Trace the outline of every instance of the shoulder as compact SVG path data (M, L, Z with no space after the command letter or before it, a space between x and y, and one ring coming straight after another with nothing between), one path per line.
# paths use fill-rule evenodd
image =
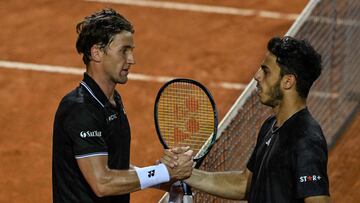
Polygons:
M325 141L325 140L322 129L319 123L318 122L311 114L307 109L305 109L293 116L286 125L285 129L284 129L287 133L293 135L291 136L295 141L299 142L307 140L318 141Z
M303 114L303 116L299 118L297 129L298 134L299 138L299 142L303 142L307 141L312 142L317 142L321 143L326 144L326 141L321 127L317 120L316 120L308 111Z
M309 112L305 112L302 117L298 118L297 126L294 129L294 134L293 138L295 142L295 148L298 155L298 153L305 154L310 153L318 155L322 154L326 156L327 154L327 144L320 125L312 116Z
M309 150L320 150L325 152L327 149L327 144L320 125L307 109L305 109L295 114L289 119L284 124L282 128L280 128L281 136L284 143L292 149L297 152L301 152Z
M87 117L88 115L92 115L96 117L99 116L98 114L102 113L101 109L96 105L94 103L91 99L91 97L88 93L88 92L83 89L82 86L79 86L64 96L61 101L58 108L56 115L58 117L72 117L70 118Z
M73 105L79 104L83 104L90 103L90 96L88 92L83 88L84 87L80 85L73 90L64 96L61 101L60 105L63 104L75 104Z

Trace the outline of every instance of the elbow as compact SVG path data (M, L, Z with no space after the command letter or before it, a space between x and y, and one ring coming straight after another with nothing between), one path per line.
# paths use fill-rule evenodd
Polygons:
M238 193L235 198L237 200L247 200L247 196L246 192L241 191L241 192Z
M118 177L116 182L113 176L109 175L105 175L103 176L97 177L93 184L92 183L91 187L94 193L97 197L103 197L107 196L120 195L132 192L132 190L129 190L127 182L126 177L121 177L123 178Z
M92 189L96 196L101 198L102 197L108 196L109 195L107 190L105 186L103 184L99 183L97 183L96 186L92 187Z
M99 191L97 191L95 190L94 192L97 197L101 198L106 196L103 192Z
M109 177L104 176L102 177L97 177L96 181L93 182L95 183L91 185L91 187L93 191L97 197L103 197L107 196L112 195L111 192L110 187L108 187L108 184L110 181Z

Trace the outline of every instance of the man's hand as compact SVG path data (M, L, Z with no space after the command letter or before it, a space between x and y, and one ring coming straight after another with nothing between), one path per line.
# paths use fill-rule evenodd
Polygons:
M179 148L174 148L169 150L165 150L163 157L161 158L161 162L165 164L168 168L168 170L172 179L183 179L187 178L191 175L193 167L193 151L188 149L190 148L188 147L177 147Z
M190 155L189 152L190 147L174 147L176 148L168 149L164 150L164 154L160 161L156 161L159 163L163 163L169 167L172 168L176 167L178 165L178 161L179 155L183 154ZM191 153L192 155L192 150Z

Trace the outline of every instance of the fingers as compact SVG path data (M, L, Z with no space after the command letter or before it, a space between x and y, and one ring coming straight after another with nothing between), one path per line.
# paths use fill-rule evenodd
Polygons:
M168 166L168 167L173 168L177 166L178 164L176 160L178 159L178 156L174 154L171 150L164 150L164 154L162 158L161 157L161 162Z
M187 154L183 153L185 154L180 154L179 153L177 162L180 166L182 163L189 162L191 159L192 161L192 153Z
M179 153L175 153L171 150L173 149L165 149L164 151L164 155L171 157L174 157L172 158L177 159L177 155L175 155Z
M175 154L181 154L186 152L191 148L188 146L184 147L175 147L169 150Z
M162 158L161 157L161 162L168 166L168 167L173 168L177 166L179 162L179 157L182 157L182 162L187 161L188 161L192 158L193 152L194 151L190 150L190 147L186 146L188 147L177 147L170 149L164 150L164 154Z
M191 154L192 156L192 152L190 152L189 155L181 154L178 155L178 158L179 157L177 161L178 165L175 167L171 169L171 177L175 179L184 179L190 177L193 167L193 162L194 164Z
M184 153L182 154L189 156L189 157L193 157L193 150L189 150Z
M171 161L171 159L167 159L163 157L162 159L161 157L161 163L163 163L168 167L173 168L177 166L178 165L177 162Z
M170 175L172 179L180 180L181 179L185 179L189 177L191 175L194 163L193 160L193 150L190 150L190 147L175 147L175 148L164 150L164 154L161 158L161 162L165 164L167 167Z

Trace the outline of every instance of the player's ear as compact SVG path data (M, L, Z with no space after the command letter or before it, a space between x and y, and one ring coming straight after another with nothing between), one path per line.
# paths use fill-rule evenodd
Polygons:
M100 62L103 55L103 51L100 46L101 45L96 44L92 46L90 50L91 58L92 60L96 62Z
M290 88L295 87L296 83L296 79L295 75L291 74L287 74L283 76L282 83L284 89L292 89Z

